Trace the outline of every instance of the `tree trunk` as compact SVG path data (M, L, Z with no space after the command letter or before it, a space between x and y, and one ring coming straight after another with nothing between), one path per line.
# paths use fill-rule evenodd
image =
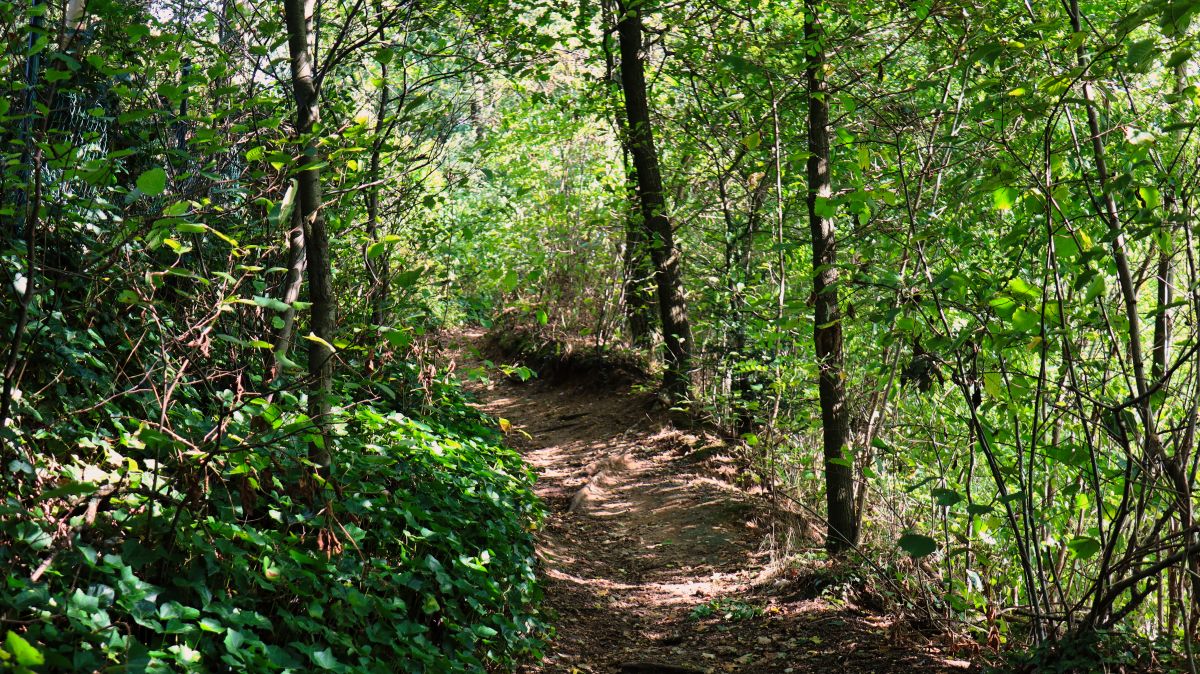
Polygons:
M328 235L320 211L321 200L319 156L314 129L319 120L319 97L314 78L314 66L309 37L309 21L313 11L314 0L284 0L284 11L287 28L293 88L297 109L296 133L301 146L301 152L297 165L298 206L303 225L311 307L310 328L317 340L310 340L308 362L311 384L309 395L309 415L321 433L331 408L333 361L332 344L336 309L333 293ZM329 453L326 441L316 441L310 445L310 458L318 465L324 467L329 465Z
M626 184L628 209L625 226L625 238L623 252L623 305L629 330L629 341L633 347L648 350L652 343L654 301L647 294L646 282L652 275L646 252L647 238L639 209L636 176L628 157L629 151L626 144L625 155Z
M622 14L617 25L621 56L621 78L628 124L629 144L636 176L644 230L647 237L657 285L657 298L666 352L666 371L664 375L664 390L673 404L686 401L690 394L692 336L682 284L679 255L674 243L672 226L667 216L658 157L653 137L642 56L642 6L619 4L618 9Z
M375 244L380 240L379 225L379 207L381 186L379 182L382 147L384 143L385 119L389 102L388 65L382 64L381 83L377 108L369 177L370 186L367 196L367 233L370 241ZM371 323L376 326L384 325L387 320L386 309L389 292L389 280L390 272L387 252L384 252L375 258L367 257L366 264L371 283L369 294L369 302L371 313Z
M281 217L281 222L286 221L290 223L287 231L288 249L287 271L281 301L289 306L282 317L283 324L276 334L273 352L273 368L271 374L271 380L281 376L290 347L294 330L296 311L294 303L299 299L306 267L306 252L304 234L304 228L299 210L294 209L289 216Z
M653 313L655 309L652 297L647 292L646 284L652 274L646 248L646 235L640 212L636 172L632 166L630 140L627 123L620 111L614 109L614 128L621 144L625 194L627 207L625 222L625 234L622 250L622 280L621 303L629 333L630 346L649 352L652 345ZM606 1L603 5L603 24L605 28L601 42L605 58L606 70L606 81L612 84L615 90L621 87L609 34L617 26L611 3Z
M816 6L810 2L806 8L804 30L810 53L807 69L809 157L807 163L808 194L807 199L811 232L814 300L814 341L819 370L819 387L826 477L828 530L825 548L832 554L843 552L857 543L858 529L854 508L852 470L843 460L848 431L848 416L844 378L843 336L838 297L838 272L836 268L836 233L829 200L831 196L829 110L824 72L825 64L824 36L816 15Z

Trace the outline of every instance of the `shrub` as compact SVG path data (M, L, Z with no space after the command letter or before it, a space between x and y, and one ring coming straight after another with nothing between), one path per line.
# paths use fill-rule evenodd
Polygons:
M29 496L31 480L8 480L0 518L0 564L5 569L0 612L11 638L0 644L0 667L19 668L38 651L50 670L93 671L116 665L136 672L195 671L476 672L505 667L537 652L546 629L539 617L532 534L543 513L531 490L532 476L517 454L502 447L491 423L468 406L455 385L439 383L432 404L411 416L386 405L361 403L337 410L329 480L322 479L306 459L311 423L301 412L304 401L284 393L249 401L231 413L213 449L202 452L146 423L112 421L108 431L67 430L42 436L37 442L103 446L102 460L59 466L49 458L62 453L34 451L36 465L15 460L12 470L38 477L36 495ZM216 425L187 394L170 409L174 427L206 432ZM392 372L392 387L403 388L411 372Z

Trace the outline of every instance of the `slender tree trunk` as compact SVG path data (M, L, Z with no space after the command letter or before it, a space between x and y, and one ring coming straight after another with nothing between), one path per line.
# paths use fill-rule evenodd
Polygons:
M377 109L370 167L369 181L371 185L367 195L367 232L369 240L373 243L380 241L379 224L379 208L381 187L379 183L381 156L386 115L390 92L388 80L388 65L383 63L381 74L381 84ZM384 325L387 320L386 307L388 302L390 269L387 252L375 258L366 258L367 269L371 282L369 301L371 312L371 321L373 325Z
M310 328L316 339L310 341L308 363L311 386L309 393L309 415L321 430L331 410L333 363L332 345L336 308L333 290L328 235L320 211L321 198L319 156L314 130L319 120L319 96L316 86L308 28L315 0L284 0L284 11L287 28L293 88L297 109L296 133L302 147L297 166L298 207L303 224L311 311ZM327 442L312 442L309 456L318 466L329 466L329 454Z
M1166 220L1160 229L1158 242L1156 246L1158 254L1156 276L1156 290L1157 310L1155 317L1152 353L1152 380L1157 381L1165 375L1170 354L1172 325L1170 307L1174 300L1173 292L1172 239L1175 228L1187 225L1184 208L1180 203L1180 196L1175 186L1169 186L1166 192L1165 204ZM1181 94L1185 86L1186 76L1186 65L1180 64L1174 68L1174 93ZM1186 136L1181 130L1175 133L1180 142L1186 142Z
M641 218L636 173L631 160L630 138L626 121L620 110L614 110L614 129L618 135L622 150L622 164L627 208L625 222L625 237L622 249L622 281L621 304L629 332L629 341L632 346L649 352L652 341L654 303L645 286L652 274L647 253L645 228ZM617 88L621 86L610 41L610 32L606 29L601 42L606 62L606 80ZM603 20L606 28L615 28L616 24L611 2L605 1L603 5Z
M294 208L280 220L290 222L287 230L288 250L287 272L281 301L289 306L282 317L283 324L276 334L273 352L273 364L272 379L281 375L283 370L283 360L287 358L293 336L296 314L294 303L299 299L303 284L303 280L306 269L306 254L303 223L299 210Z
M1109 188L1110 176L1107 166L1102 132L1092 87L1088 80L1083 80L1082 89L1097 181L1103 195L1097 209L1110 231L1113 258L1128 326L1128 355L1134 375L1135 393L1140 402L1136 406L1144 428L1142 443L1145 454L1160 464L1174 489L1181 531L1192 531L1194 516L1192 500L1192 482L1184 466L1166 454L1156 427L1156 416L1145 366L1136 288L1129 262L1126 242L1115 198ZM1095 591L1092 609L1082 623L1083 629L1090 629L1106 620L1118 596L1105 584L1100 584ZM1190 535L1184 542L1185 557L1192 572L1192 608L1200 613L1200 555L1186 553L1194 539ZM1072 28L1077 32L1084 28L1078 0L1070 0L1068 7ZM1101 558L1102 569L1107 569L1115 542L1111 542ZM1076 50L1077 62L1083 65L1086 60L1085 48L1081 45ZM1188 625L1189 637L1196 631L1196 624ZM1165 341L1163 354L1154 353L1155 358L1162 357L1166 361ZM1167 337L1164 324L1163 339Z
M843 336L838 297L838 280L835 224L829 215L831 194L829 108L825 78L824 36L816 15L816 6L811 1L806 8L804 30L810 54L807 66L809 158L807 162L808 206L811 233L814 299L814 341L819 370L819 387L826 477L828 530L825 548L832 554L843 552L858 542L858 527L854 509L853 475L851 467L843 462L848 432L848 416L844 378Z
M690 393L692 337L682 283L679 254L674 242L672 226L667 216L659 163L652 130L642 54L642 24L643 6L619 4L618 34L621 54L621 79L627 117L630 150L636 175L643 222L655 271L658 304L666 352L666 371L664 377L664 390L673 404L688 400Z

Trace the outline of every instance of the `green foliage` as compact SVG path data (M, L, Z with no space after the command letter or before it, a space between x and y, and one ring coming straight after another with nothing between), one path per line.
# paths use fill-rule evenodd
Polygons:
M289 395L275 402L255 398L235 413L225 433L255 440L213 454L192 452L144 424L124 436L120 451L112 446L103 465L59 466L58 473L76 476L40 493L37 506L50 520L10 506L0 523L7 540L0 558L7 571L0 606L10 620L29 621L22 634L9 632L6 649L18 665L34 665L44 652L47 665L58 670L88 671L116 663L141 671L206 671L224 667L257 672L317 669L348 672L481 671L490 666L507 666L536 653L545 628L535 612L538 598L531 533L542 517L527 469L515 454L499 446L498 431L447 384L439 387L437 409L415 418L385 405L357 405L339 415L329 486L306 464L308 422ZM196 401L182 399L171 412L181 418L199 415ZM105 442L104 435L79 434L72 441ZM28 569L46 567L39 582L29 581ZM65 530L48 529L48 522L62 522Z
M755 618L761 616L763 611L762 607L734 599L724 598L719 598L696 606L690 611L689 616L692 620L701 620L714 617L724 621L740 621Z

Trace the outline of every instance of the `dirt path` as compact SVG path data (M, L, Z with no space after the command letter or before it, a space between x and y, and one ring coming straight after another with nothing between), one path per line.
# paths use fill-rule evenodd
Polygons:
M647 395L580 382L553 385L542 382L516 384L500 381L477 391L486 412L512 422L509 439L539 473L537 492L550 512L539 538L539 556L543 564L547 606L557 633L542 663L524 670L529 673L666 674L673 672L964 672L967 663L946 659L931 644L893 628L892 621L819 594L812 586L799 595L787 583L788 574L766 574L769 553L764 552L764 502L713 477L735 469L718 444L672 429Z

